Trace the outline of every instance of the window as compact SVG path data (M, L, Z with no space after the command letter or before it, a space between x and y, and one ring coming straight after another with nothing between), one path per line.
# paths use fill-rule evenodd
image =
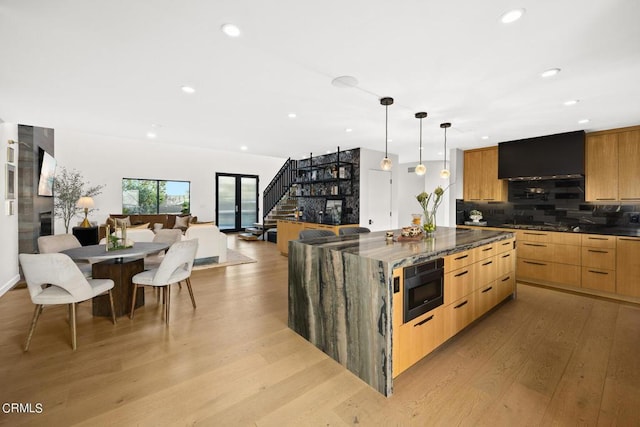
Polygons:
M122 183L122 214L147 214L170 213L174 214L190 212L190 181L175 181L123 178Z

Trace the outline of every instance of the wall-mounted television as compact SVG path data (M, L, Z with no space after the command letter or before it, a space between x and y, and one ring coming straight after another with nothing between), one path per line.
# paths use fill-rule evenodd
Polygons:
M56 164L55 158L39 147L39 159L40 169L38 189L38 195L52 197L53 195L53 183L55 174Z

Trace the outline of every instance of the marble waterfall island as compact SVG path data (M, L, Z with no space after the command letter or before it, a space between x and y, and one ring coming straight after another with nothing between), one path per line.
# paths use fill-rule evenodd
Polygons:
M427 261L466 251L509 239L512 247L513 233L481 230L466 230L444 227L439 227L434 237L411 242L387 242L383 232L331 237L289 242L288 311L288 326L337 361L385 396L391 396L393 389L393 313L394 271Z

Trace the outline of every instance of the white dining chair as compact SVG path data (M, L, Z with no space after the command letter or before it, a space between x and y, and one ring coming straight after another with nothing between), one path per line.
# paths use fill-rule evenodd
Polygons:
M159 243L166 243L171 245L182 240L182 231L179 229L161 229L156 232L152 242ZM165 255L165 251L161 251L161 252L154 254L147 255L144 260L145 269L151 269L159 267Z
M190 278L198 244L198 240L185 240L171 245L158 268L143 271L133 276L132 280L133 284L133 296L135 296L137 291L138 286L149 286L160 287L163 291L165 315L165 323L169 325L170 309L170 285L185 281L188 288L194 310L196 305L191 285ZM134 315L134 303L132 303L130 318L133 319ZM132 301L136 301L134 297Z
M78 248L82 246L78 239L73 234L58 234L56 235L47 235L38 237L37 241L39 253L43 254L46 253L57 253L67 249ZM85 277L91 278L92 274L92 263L85 261L75 262Z
M76 328L76 303L89 300L101 294L108 293L111 307L112 321L116 324L114 305L111 290L114 286L114 281L110 279L87 279L69 256L61 253L49 253L47 254L19 254L19 261L21 265L30 295L32 301L36 306L25 345L24 352L28 351L33 333L40 315L45 305L53 305L68 304L72 350L77 349Z

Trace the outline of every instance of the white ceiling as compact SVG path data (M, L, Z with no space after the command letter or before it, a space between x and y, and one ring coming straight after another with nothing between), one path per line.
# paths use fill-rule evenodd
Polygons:
M0 0L0 119L11 122L144 140L148 131L156 132L158 142L239 151L242 144L253 154L299 158L308 153L323 154L329 149L363 147L384 151L384 108L378 98L391 95L396 101L389 109L389 152L399 154L401 162L417 161L419 125L414 113L427 110L423 134L424 160L442 159L443 132L438 125L447 120L453 124L447 135L450 147L471 148L505 141L581 129L594 130L640 124L640 0L488 0L484 1L378 0L188 0L108 0ZM527 10L522 20L506 25L498 20L504 11L521 7ZM337 88L331 84L333 77L352 75L360 82L355 88ZM235 23L243 32L239 38L229 38L219 30L223 23ZM539 73L554 66L563 69L556 77L542 79ZM197 91L190 95L181 92L181 85L193 86ZM573 107L562 105L569 99L581 100ZM586 117L590 123L577 123Z

